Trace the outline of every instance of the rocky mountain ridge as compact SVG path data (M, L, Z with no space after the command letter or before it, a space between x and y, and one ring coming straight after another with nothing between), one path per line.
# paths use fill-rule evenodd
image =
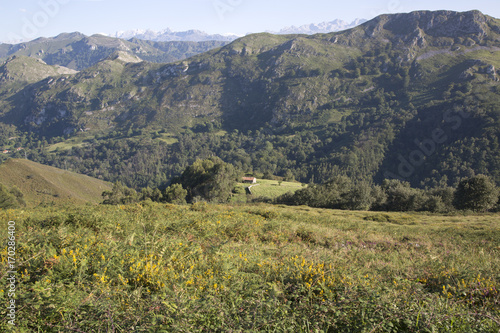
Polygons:
M85 69L105 59L117 51L126 52L143 60L152 62L165 63L180 60L227 44L227 42L217 41L193 42L158 42L135 39L127 40L98 35L87 36L77 32L73 33L64 33L52 38L39 38L29 42L12 45L8 44L0 44L0 61L14 55L28 56L42 60L51 65L58 65L77 70Z

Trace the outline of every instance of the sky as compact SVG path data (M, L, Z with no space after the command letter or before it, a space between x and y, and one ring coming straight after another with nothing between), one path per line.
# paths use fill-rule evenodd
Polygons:
M64 32L72 32L76 31L89 35L97 33L113 34L118 31L141 29L162 30L168 28L174 31L183 31L191 29L201 30L213 34L233 33L239 35L267 31L276 31L292 25L299 26L305 24L327 22L339 19L349 22L357 18L370 19L381 14L407 12L418 10L439 10L444 9L458 11L477 9L490 16L500 18L500 0L419 0L309 0L305 1L291 0L138 0L0 0L0 42L28 41L40 37L52 37Z

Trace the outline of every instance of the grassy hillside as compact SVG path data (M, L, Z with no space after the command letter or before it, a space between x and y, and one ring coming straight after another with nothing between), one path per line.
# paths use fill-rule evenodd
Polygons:
M0 165L0 183L10 187L15 185L21 190L29 207L35 206L41 203L71 203L80 204L88 202L93 203L98 203L102 201L101 195L103 191L111 189L111 184L97 179L33 162L25 159L10 159Z
M499 214L455 216L391 213L353 212L267 205L207 205L200 202L189 207L150 203L122 206L91 206L60 209L46 208L0 211L0 221L16 221L18 283L16 320L18 331L25 331L203 332L240 331L288 332L498 332L500 325L500 220ZM7 305L8 297L6 290L0 290L0 302ZM0 270L7 271L7 261L1 261ZM5 320L0 323L2 331L9 331ZM6 232L0 234L0 241L6 244ZM0 314L6 317L6 307L1 307Z

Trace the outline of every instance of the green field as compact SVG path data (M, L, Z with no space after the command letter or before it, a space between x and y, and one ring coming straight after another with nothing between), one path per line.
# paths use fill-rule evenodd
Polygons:
M83 147L85 144L83 142L75 143L80 140L71 140L73 139L61 142L50 145L47 149L48 152L54 152L60 150L68 150L73 148L74 147Z
M257 181L258 186L251 187L252 195L257 196L263 196L273 198L289 192L293 192L304 187L301 182L281 182L274 180L270 180L262 179Z
M233 197L233 202L245 202L249 199L262 197L266 197L272 199L289 192L294 192L304 187L303 183L295 182L289 182L274 180L262 179L258 179L257 184L239 183L236 185L238 194ZM249 188L247 187L251 186L251 196L247 196L245 188Z
M175 138L175 135L170 133L163 133L158 139L170 145L178 142L178 140L179 139Z
M76 206L64 208L47 207L28 210L0 210L0 220L5 231L0 234L0 240L7 245L7 221L16 221L16 269L18 273L16 332L348 332L499 332L500 325L500 215L440 215L346 211L267 205L210 205L203 203L181 206L145 202L124 206ZM8 293L4 288L0 293L1 304L8 304ZM10 332L7 320L0 321L0 331ZM3 272L9 271L5 258L0 265ZM6 319L6 306L0 308L0 314ZM6 245L2 253L7 256Z

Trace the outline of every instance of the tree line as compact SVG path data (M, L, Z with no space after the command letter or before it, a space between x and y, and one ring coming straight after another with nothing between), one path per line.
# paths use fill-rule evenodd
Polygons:
M232 165L224 162L219 157L211 157L207 159L195 161L192 165L188 166L180 176L173 179L170 185L162 189L146 187L139 192L125 186L119 182L115 183L112 190L103 192L104 204L126 204L146 200L150 200L158 202L166 202L176 204L183 204L204 201L220 203L224 203L229 201L235 189L236 184L242 173Z
M306 205L311 207L350 210L399 211L423 211L443 213L459 210L482 212L500 210L500 190L490 178L484 175L479 175L463 179L456 188L448 187L439 187L423 189L414 188L407 182L391 179L384 180L381 185L374 185L364 181L355 181L345 176L337 176L322 184L312 184L293 193L288 193L274 199L268 198L258 198L254 201L264 201L277 204L298 205ZM225 162L217 157L212 157L202 160L198 160L186 168L183 173L172 181L170 185L162 189L158 188L145 188L138 192L119 183L115 183L113 189L103 193L104 204L124 204L146 200L179 204L191 203L202 201L221 203L228 203L236 190L236 184L243 173L231 164Z
M500 192L490 178L484 175L479 175L463 179L456 188L448 187L440 187L421 189L411 187L408 182L392 179L385 179L381 185L372 185L366 182L355 182L344 176L337 177L322 185L312 185L293 193L288 193L277 198L274 202L291 205L304 205L320 208L355 210L393 211L424 211L442 213L458 210L464 210L476 212L486 212L500 209Z

